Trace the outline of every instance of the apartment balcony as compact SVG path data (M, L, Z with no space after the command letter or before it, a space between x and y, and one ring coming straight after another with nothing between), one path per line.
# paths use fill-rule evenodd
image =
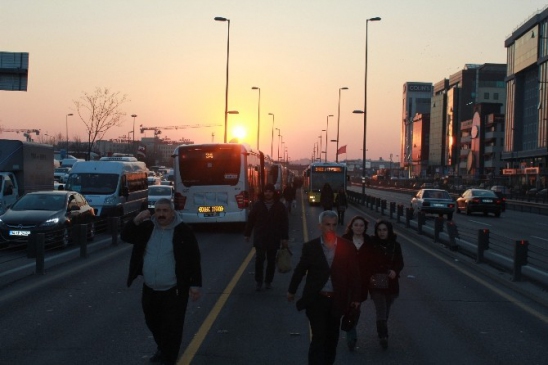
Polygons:
M488 141L497 139L502 139L503 137L503 133L498 131L486 131L485 134L485 141Z
M460 141L461 144L466 143L471 143L471 136L467 135L469 136L461 136Z

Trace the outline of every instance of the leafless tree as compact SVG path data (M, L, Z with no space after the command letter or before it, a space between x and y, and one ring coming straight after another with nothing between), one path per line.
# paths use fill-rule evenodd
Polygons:
M122 95L118 92L113 92L107 88L101 88L97 87L93 93L84 92L82 96L78 99L73 101L78 115L87 128L88 134L88 159L90 158L91 152L95 141L102 139L105 133L111 128L121 126L123 122L122 118L127 114L120 110L121 105L128 101L126 95Z

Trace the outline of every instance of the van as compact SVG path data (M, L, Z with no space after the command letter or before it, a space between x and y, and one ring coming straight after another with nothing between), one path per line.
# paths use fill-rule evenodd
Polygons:
M65 189L76 191L82 194L93 208L97 217L128 216L147 208L148 193L147 172L146 164L133 157L103 157L98 161L80 161L74 164L69 174Z

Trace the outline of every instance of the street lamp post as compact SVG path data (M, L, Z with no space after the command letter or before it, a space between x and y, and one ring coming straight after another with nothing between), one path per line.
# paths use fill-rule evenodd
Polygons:
M135 139L135 137L134 139L135 133L135 119L137 116L136 114L132 114L131 116L133 119L133 123L132 146L132 152L135 148L134 149L135 145L134 143Z
M322 155L324 151L323 150L322 140L323 132L324 131L326 130L322 130L320 136L317 137L320 139L320 143L319 148L320 146L319 155L319 162L322 162Z
M230 25L230 19L222 17L215 17L214 20L217 21L227 22L228 26L227 30L227 49L226 72L226 76L225 99L225 111L224 115L225 119L224 134L224 143L227 143L227 135L228 101L229 79L229 57Z
M365 183L366 161L366 143L367 121L367 93L368 59L368 25L369 21L379 21L382 19L379 17L374 17L366 20L365 45L365 58L364 95L364 110L362 111L363 115L363 159L362 163L363 173L364 174L362 182L362 196L366 195L365 194Z
M272 127L271 132L272 130L271 143L271 153L270 155L272 159L273 153L273 146L274 130L274 119L275 117L273 113L269 113L267 114L272 116Z
M275 128L278 132L278 149L277 156L278 156L277 160L279 160L279 154L280 140L281 136L280 135L280 130L279 128Z
M68 118L69 116L73 116L73 113L68 113L70 114L66 114L66 154L68 158L69 148L69 144L68 127Z
M254 87L256 86L252 87L252 90L258 90L258 113L257 132L257 151L259 151L259 147L260 131L260 108L261 92L260 87Z
M329 141L328 138L328 134L329 118L334 116L332 115L328 115L327 118L327 123L325 133L326 131L326 137L325 156L324 162L327 162L327 154Z
M340 111L341 91L344 90L348 90L348 87L341 87L343 88L339 88L338 108L337 128L336 148L336 163L338 163L339 139L340 118Z

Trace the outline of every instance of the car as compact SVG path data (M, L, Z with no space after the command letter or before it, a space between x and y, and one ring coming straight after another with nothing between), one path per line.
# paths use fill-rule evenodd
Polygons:
M56 181L62 183L66 183L67 179L68 179L68 175L71 169L70 167L56 167L54 171L54 181Z
M454 209L455 211L455 201L446 190L440 189L420 189L417 193L411 200L411 206L414 212L421 212L440 215L446 215L448 220L452 220Z
M506 208L506 197L504 193L500 191L496 191L492 190L497 196L498 197L501 199L502 203L502 212L504 212Z
M30 234L45 233L45 244L66 247L70 243L72 228L77 224L84 224L88 226L87 239L92 240L95 236L95 216L93 208L89 205L84 196L77 192L64 190L50 190L27 193L16 202L0 217L0 242L6 244L27 244Z
M491 190L473 188L465 191L456 201L457 207L457 213L465 212L468 216L469 215L475 212L482 212L486 217L489 213L493 213L497 217L501 216L503 201Z
M173 203L174 199L174 191L173 186L169 185L152 185L148 187L148 208L153 214L154 210L154 207L157 201L162 198L166 198L171 200Z

